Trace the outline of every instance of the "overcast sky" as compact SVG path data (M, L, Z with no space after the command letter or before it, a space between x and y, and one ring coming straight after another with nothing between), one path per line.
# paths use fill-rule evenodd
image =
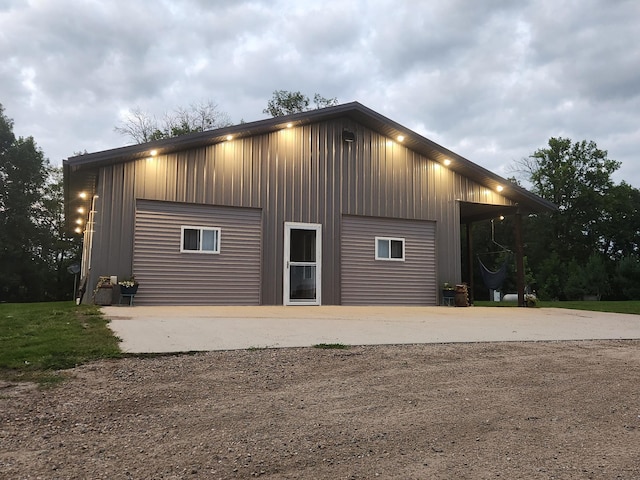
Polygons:
M211 99L236 122L267 118L262 112L275 89L337 97L340 103L357 101L498 174L510 176L509 165L543 147L552 135L593 141L624 165L613 178L640 187L640 0L416 0L412 1L288 0L133 0L0 0L0 100L18 135L33 136L53 165L81 150L92 152L122 146L132 141L113 131L130 109L138 107L159 117L180 106Z

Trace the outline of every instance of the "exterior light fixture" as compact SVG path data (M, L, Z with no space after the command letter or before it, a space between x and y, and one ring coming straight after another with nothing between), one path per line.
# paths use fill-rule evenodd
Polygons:
M500 221L502 221L506 218L502 215L500 215L499 218Z
M502 192L504 188L503 186L499 185L496 188L496 189L498 192Z
M449 166L451 164L451 160L449 159L445 159L443 162L443 163L445 166Z
M79 234L82 233L82 229L79 227L77 227L74 229L75 233Z
M85 208L83 207L79 207L77 210L78 213L83 214L85 213Z
M77 219L76 220L76 224L81 225L83 224L83 220L79 218Z
M151 157L152 155L152 157L157 155L158 154L157 150L153 149L155 150L151 150L149 153Z
M405 138L403 135L398 135L397 137L397 141L399 142L403 142Z
M226 138L227 141L229 141L233 139L233 136L231 135L227 135Z
M78 196L83 199L86 199L87 197L87 193L85 192L80 192Z
M288 128L292 128L293 126L293 124L291 123L289 123L285 126Z
M344 142L351 143L355 141L356 137L355 133L346 129L344 129L342 133L342 139Z

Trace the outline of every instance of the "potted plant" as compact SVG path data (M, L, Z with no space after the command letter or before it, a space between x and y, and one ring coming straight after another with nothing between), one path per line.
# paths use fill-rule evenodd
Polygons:
M94 304L103 306L107 306L112 304L113 296L113 285L111 284L111 280L109 276L100 276L97 283L93 296Z
M118 283L120 287L120 295L135 295L137 292L139 284L136 280L134 276L131 276L130 278L123 280Z
M446 305L452 305L454 304L455 294L455 287L446 281L442 286L442 291L443 303Z

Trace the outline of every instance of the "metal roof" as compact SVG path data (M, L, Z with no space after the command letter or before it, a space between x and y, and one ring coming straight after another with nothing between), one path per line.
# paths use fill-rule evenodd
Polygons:
M357 102L345 104L247 123L160 140L71 157L63 162L65 177L65 186L74 189L87 181L87 176L91 171L95 172L99 167L149 157L152 150L156 150L157 154L165 154L208 145L225 141L230 134L234 139L267 133L285 128L289 124L299 126L341 117L347 117L371 129L391 138L397 138L399 134L405 136L402 145L428 158L444 165L449 169L494 191L501 185L504 189L500 194L516 202L523 211L554 211L558 208L552 203L514 184L502 177L441 146L417 133ZM71 173L76 173L74 181L69 178Z

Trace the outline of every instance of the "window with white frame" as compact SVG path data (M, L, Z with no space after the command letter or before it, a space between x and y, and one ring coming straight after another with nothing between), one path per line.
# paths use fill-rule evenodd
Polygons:
M375 237L375 260L380 260L405 261L405 238Z
M181 252L192 253L207 253L216 254L220 253L220 228L211 227L189 226L181 226Z

